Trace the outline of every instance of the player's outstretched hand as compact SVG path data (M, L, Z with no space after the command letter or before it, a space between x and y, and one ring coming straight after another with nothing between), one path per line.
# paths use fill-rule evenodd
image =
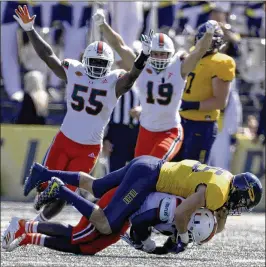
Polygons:
M217 21L213 20L208 20L206 24L206 32L212 34L213 34L218 25L219 25Z
M104 11L103 9L97 9L96 13L92 16L93 19L96 25L99 26L105 23L106 21Z
M25 5L24 4L23 9L19 4L18 9L15 9L15 11L16 15L13 15L13 17L20 25L25 31L29 31L33 30L34 20L35 22L36 15L34 15L31 17L30 17L27 6Z
M142 46L143 53L146 55L150 55L152 44L152 40L154 32L153 30L150 30L148 36L143 34L142 34L141 38Z

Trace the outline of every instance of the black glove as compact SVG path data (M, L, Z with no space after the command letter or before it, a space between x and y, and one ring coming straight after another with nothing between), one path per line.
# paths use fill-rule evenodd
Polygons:
M167 252L169 252L167 248L163 246L164 247L156 247L155 250L153 250L150 254L162 255L167 254L169 253Z
M188 243L183 243L180 238L179 236L178 239L178 240L176 248L176 254L180 253L186 250Z
M200 106L200 102L187 101L183 100L182 99L181 108L180 106L180 111L191 110L199 110Z
M168 250L168 252L175 252L177 248L176 240L174 235L173 235L169 237L168 237L163 246L164 248Z

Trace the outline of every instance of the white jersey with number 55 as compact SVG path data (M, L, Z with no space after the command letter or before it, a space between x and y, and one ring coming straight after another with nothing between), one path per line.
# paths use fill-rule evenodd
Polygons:
M118 100L116 96L115 88L117 80L123 72L123 70L118 70L110 71L104 78L92 79L85 74L85 70L81 62L70 59L66 59L62 62L67 78L66 96L67 106L67 112L60 130L62 131L65 136L78 143L83 144L101 144L104 133L104 129L108 123L112 112Z
M141 126L152 132L159 132L168 130L177 126L181 122L180 116L178 111L180 107L185 82L181 76L181 62L178 55L176 54L166 68L157 73L155 69L152 68L150 64L147 64L137 80L136 85L139 90L140 104L141 102L142 109L140 117L140 122Z

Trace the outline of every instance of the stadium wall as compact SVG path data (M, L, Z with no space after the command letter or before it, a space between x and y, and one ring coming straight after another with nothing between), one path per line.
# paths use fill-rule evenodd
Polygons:
M58 131L58 127L50 126L33 126L7 125L1 124L1 195L2 199L19 200L28 200L33 198L34 192L26 198L23 195L23 186L24 180L28 173L31 165L34 161L41 162L51 142ZM237 135L238 144L232 163L232 173L238 173L248 171L253 173L261 179L264 189L265 187L265 152L260 144L254 144L246 137L242 135ZM261 211L265 211L265 193L262 200L257 210Z

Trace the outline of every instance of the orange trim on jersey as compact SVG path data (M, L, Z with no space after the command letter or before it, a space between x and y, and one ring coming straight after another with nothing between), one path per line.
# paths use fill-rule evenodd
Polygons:
M164 37L163 33L160 33L159 36L159 47L163 47L164 45Z
M103 52L103 42L101 41L99 41L97 47L97 52L98 54L102 54Z
M180 149L183 142L183 128L180 123L177 127L178 129L178 134L169 148L169 149L165 155L164 155L163 159L169 161L178 153Z

